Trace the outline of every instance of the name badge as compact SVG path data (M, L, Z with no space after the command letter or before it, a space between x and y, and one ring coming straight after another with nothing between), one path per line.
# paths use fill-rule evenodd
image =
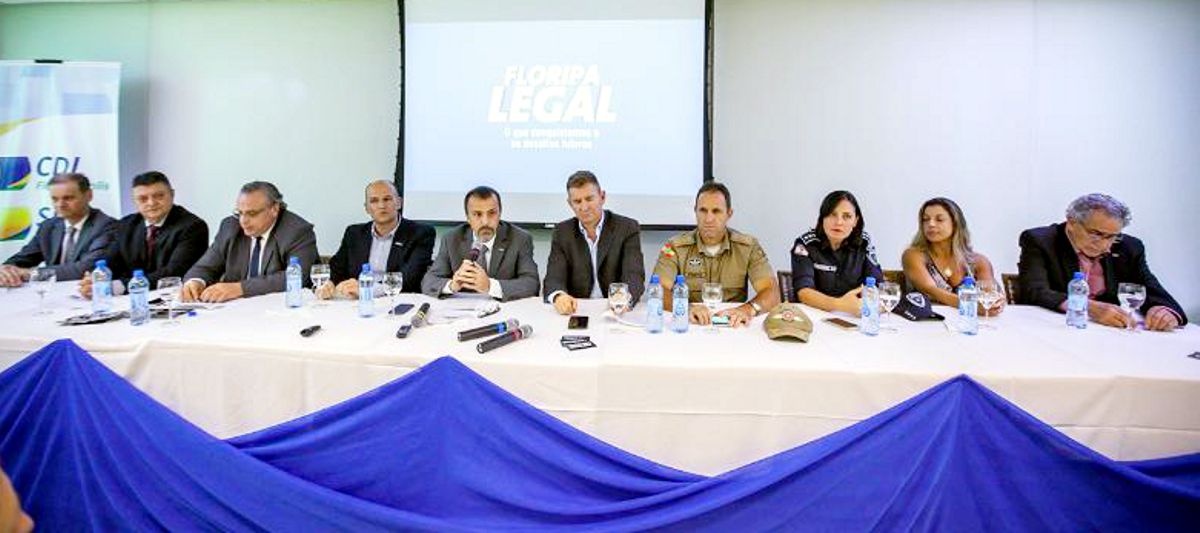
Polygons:
M818 264L814 263L814 269L829 272L837 272L837 267L833 265L828 265Z

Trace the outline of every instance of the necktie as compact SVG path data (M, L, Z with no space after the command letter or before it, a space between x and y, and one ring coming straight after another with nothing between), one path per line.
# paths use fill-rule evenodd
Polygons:
M156 237L159 227L152 225L147 228L146 247L147 245L147 259L149 264L153 264L155 257L154 255L155 251Z
M254 237L254 244L251 253L250 267L245 278L248 279L258 276L260 267L261 243L261 237Z
M67 263L75 246L75 240L76 228L72 226L67 228L67 233L59 259L59 264L63 264Z

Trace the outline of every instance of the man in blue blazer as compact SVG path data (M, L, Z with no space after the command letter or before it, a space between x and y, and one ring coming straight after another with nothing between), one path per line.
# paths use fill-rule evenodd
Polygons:
M58 280L78 280L93 268L96 260L101 259L115 229L114 219L100 210L90 206L93 195L89 179L82 173L65 173L53 176L49 182L49 189L56 216L41 223L34 238L0 267L0 286L11 287L19 286L30 277L30 269L43 263L54 268Z
M374 273L401 272L403 276L403 292L420 292L421 282L433 260L432 256L437 234L432 226L403 218L401 212L403 202L393 182L379 179L366 186L364 208L373 221L347 227L338 250L329 261L331 280L322 287L316 288L317 296L328 299L336 294L348 297L358 297L358 278L363 264L369 263Z

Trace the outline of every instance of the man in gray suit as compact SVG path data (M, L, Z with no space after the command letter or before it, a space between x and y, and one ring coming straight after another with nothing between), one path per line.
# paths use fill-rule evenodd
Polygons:
M182 292L184 301L222 302L246 296L255 296L285 290L287 265L290 257L299 257L305 286L309 285L307 274L312 264L319 259L312 223L287 210L281 194L273 184L255 180L243 186L237 199L237 207L233 215L223 220L213 243L195 265L188 270Z
M636 304L644 289L644 265L640 239L640 226L637 221L604 209L605 195L595 175L591 171L581 170L569 177L567 182L568 204L577 216L558 223L553 232L543 291L545 301L553 304L557 312L566 315L576 312L578 298L607 298L609 283L620 282L628 284L631 298L630 308Z
M538 295L540 285L537 266L532 256L533 250L532 238L527 232L509 223L501 221L501 198L499 193L490 187L480 186L469 191L463 200L468 222L455 228L443 236L437 258L422 280L422 292L430 296L449 295L462 292L472 292L486 294L496 299L507 301ZM473 262L467 258L476 254L472 250L477 250L477 259Z
M19 286L30 277L30 269L43 263L55 270L57 281L78 280L94 267L95 261L102 258L116 228L115 220L100 210L90 206L93 195L89 180L84 174L74 173L55 174L49 181L48 186L52 203L57 215L41 223L34 238L0 267L0 286L7 287Z

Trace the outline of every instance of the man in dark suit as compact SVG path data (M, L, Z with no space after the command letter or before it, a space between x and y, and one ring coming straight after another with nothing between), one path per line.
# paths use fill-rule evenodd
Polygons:
M628 285L632 299L630 307L636 304L644 289L644 265L640 239L640 226L636 220L604 210L605 196L595 175L589 171L581 170L570 176L567 182L568 204L576 216L558 223L552 234L551 249L543 285L544 301L553 304L557 312L566 315L576 312L578 298L607 298L609 283L622 282Z
M489 187L480 186L468 192L463 200L468 222L455 228L443 236L437 257L422 281L422 292L430 296L449 295L462 292L473 292L489 295L493 298L508 301L537 295L540 285L537 266L532 256L533 250L532 238L527 232L509 223L500 221L501 209L500 193ZM474 261L466 260L472 249L478 250L478 258Z
M85 175L77 173L57 174L49 180L48 187L56 216L41 223L34 238L0 267L0 286L9 287L19 286L30 277L30 269L43 263L54 268L58 281L79 279L93 268L96 260L104 258L104 252L112 236L115 220L98 209L90 207L93 194L89 180Z
M281 194L273 184L254 180L243 186L237 199L237 207L233 216L224 219L212 244L196 264L187 271L182 292L184 301L222 302L246 296L253 296L284 291L286 287L286 270L290 256L298 257L304 274L319 259L313 225L288 210ZM302 275L303 282L308 285L308 275Z
M364 208L373 221L347 227L338 250L330 260L331 281L315 290L320 298L329 298L336 294L356 298L358 294L357 278L363 264L370 263L373 272L402 272L404 292L420 292L421 282L431 263L436 234L432 226L402 218L400 214L403 200L391 181L379 180L366 186Z
M160 278L182 276L204 253L208 245L208 226L203 220L181 206L174 204L174 191L166 175L157 171L150 171L135 176L132 181L132 199L139 212L124 217L117 222L113 237L104 255L116 281L126 288L134 270L143 269L152 289ZM91 298L91 278L85 275L80 281L79 292L86 298Z
M1140 308L1145 317L1146 328L1152 330L1170 330L1187 323L1186 316L1180 306L1163 287L1148 267L1142 242L1138 239L1121 233L1131 220L1130 208L1114 198L1101 194L1089 194L1074 200L1067 209L1066 222L1027 230L1020 235L1021 255L1019 265L1020 287L1019 301L1065 313L1067 286L1076 271L1083 272L1090 288L1088 313L1091 320L1109 326L1128 327L1133 319L1120 310L1117 296L1119 283L1135 283L1145 286L1147 299Z

